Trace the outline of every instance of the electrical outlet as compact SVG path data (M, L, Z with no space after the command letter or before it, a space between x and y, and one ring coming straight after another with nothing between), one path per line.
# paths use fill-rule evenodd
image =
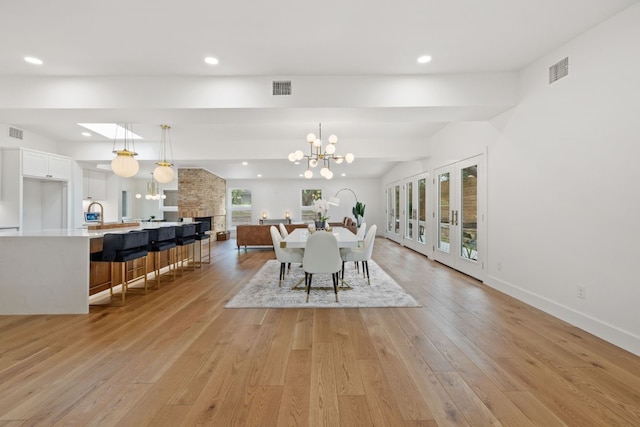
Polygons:
M582 299L586 299L586 287L582 285L578 285L577 288L577 297Z

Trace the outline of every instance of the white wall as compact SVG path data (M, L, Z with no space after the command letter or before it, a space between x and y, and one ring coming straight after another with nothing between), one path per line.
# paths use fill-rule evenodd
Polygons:
M384 196L380 197L379 190L381 183L379 179L346 179L342 178L329 180L312 179L290 180L227 180L227 191L236 188L243 188L252 190L253 223L257 224L263 211L267 212L268 218L276 219L284 217L286 210L291 213L292 222L300 222L300 195L302 189L322 189L324 199L328 199L341 189L346 187L352 189L357 196L359 201L365 204L365 219L368 227L373 224L378 224L380 229L384 219ZM339 195L341 202L339 207L332 206L329 211L330 222L339 222L346 216L353 217L351 210L355 203L355 199L352 193L348 191L342 191ZM230 219L230 210L227 206L227 218Z
M634 263L640 254L636 226L640 213L637 178L637 163L640 158L640 122L636 117L640 109L640 57L637 53L640 40L640 5L636 5L530 65L521 74L521 100L518 106L489 122L450 124L432 138L431 156L424 164L431 169L474 154L485 145L488 149L488 267L487 284L548 312L636 354L640 354L640 318L637 307L640 297L640 286ZM566 56L569 56L569 76L548 85L548 67ZM577 298L577 285L586 287L586 299Z

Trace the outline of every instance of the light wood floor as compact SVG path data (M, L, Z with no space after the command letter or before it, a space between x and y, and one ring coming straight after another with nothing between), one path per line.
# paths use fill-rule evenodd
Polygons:
M376 240L373 258L424 306L420 308L368 309L223 309L224 305L274 253L263 248L237 252L234 240L213 243L213 263L145 295L130 296L125 307L92 307L89 315L40 316L0 316L0 426L67 425L177 426L182 425L264 426L277 425L300 426L434 426L438 425L591 426L640 425L640 359L578 329L490 289L480 283L380 237Z

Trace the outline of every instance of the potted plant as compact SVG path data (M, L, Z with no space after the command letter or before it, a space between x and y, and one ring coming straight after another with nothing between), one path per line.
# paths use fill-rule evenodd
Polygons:
M352 208L352 212L356 220L357 226L360 227L365 213L365 205L360 202L356 202L356 205Z

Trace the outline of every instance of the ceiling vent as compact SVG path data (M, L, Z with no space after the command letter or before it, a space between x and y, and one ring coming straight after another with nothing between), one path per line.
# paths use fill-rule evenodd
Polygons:
M292 85L291 81L272 81L272 95L276 96L283 95L292 95Z
M550 67L549 70L549 84L550 84L568 75L568 56Z
M14 138L21 140L23 140L23 130L12 127L9 127L9 137Z

